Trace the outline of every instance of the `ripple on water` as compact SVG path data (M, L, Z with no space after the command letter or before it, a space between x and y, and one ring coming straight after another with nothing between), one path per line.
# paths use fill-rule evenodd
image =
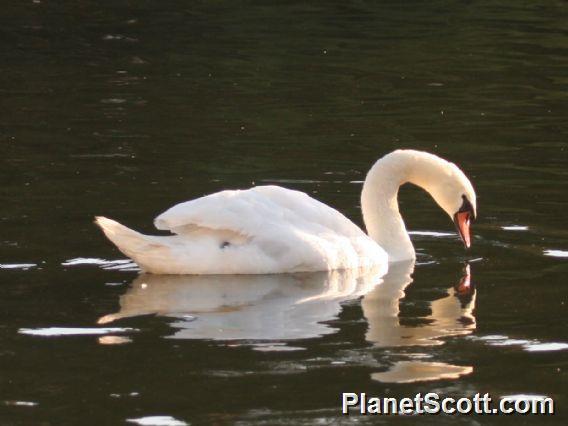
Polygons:
M543 251L543 254L546 256L561 258L567 258L568 256L568 251L564 250L550 249L548 249Z
M8 406L13 406L32 407L39 405L37 402L31 401L29 401L9 400L5 400L7 401L4 401L4 404Z
M23 263L19 264L0 264L0 269L13 269L26 270L37 267L37 264L33 263Z
M128 422L133 423L144 426L185 426L189 424L185 422L177 419L171 416L161 415L157 416L149 416L138 418L125 419Z
M282 352L301 351L306 350L306 348L294 346L289 346L284 343L261 343L252 345L253 350L261 352Z
M457 235L455 233L451 233L434 231L409 231L408 233L411 235L424 236L428 236L440 238L447 237L453 237Z
M549 397L545 395L525 394L514 394L510 395L504 395L500 398L505 399L507 399L513 401L542 401L548 398L550 398Z
M469 339L482 341L491 346L519 346L528 352L544 352L564 350L568 349L568 343L560 342L546 342L544 343L537 340L518 339L514 339L501 335L488 335L479 337L475 336L470 336Z
M425 381L432 381L446 379L456 379L464 375L470 374L474 371L472 366L463 366L453 365L441 362L405 361L399 361L393 365L391 369L387 371L378 373L373 373L370 377L374 380L385 383L409 383Z
M551 343L530 343L523 345L525 350L531 352L542 352L553 351L564 350L568 349L568 343L561 343L553 342Z
M71 266L94 265L98 266L103 269L108 270L133 271L140 271L140 268L133 261L129 259L125 259L109 260L97 258L84 258L80 257L67 260L60 265L65 266Z
M117 333L122 333L140 331L133 328L120 328L116 327L98 328L50 327L45 328L19 328L18 333L22 334L46 337L61 336L90 335L101 335Z
M511 231L525 231L529 230L529 228L528 226L516 225L513 225L509 226L502 226L501 228L502 230Z
M98 338L98 343L102 345L115 345L131 343L132 339L126 336L106 335L105 335Z

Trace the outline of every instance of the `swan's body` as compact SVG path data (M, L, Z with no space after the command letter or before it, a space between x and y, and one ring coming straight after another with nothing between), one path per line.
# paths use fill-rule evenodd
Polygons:
M122 252L131 258L146 272L165 274L261 274L373 267L395 261L413 259L415 254L398 209L397 195L399 186L407 182L414 183L426 189L450 216L465 212L464 204L471 215L475 215L475 194L469 181L457 166L431 154L409 150L390 153L376 162L368 174L363 187L361 205L369 236L341 213L301 192L274 186L260 186L245 190L226 190L176 205L155 219L157 229L171 231L175 236L149 236L141 234L107 218L97 217L97 223ZM467 245L469 245L469 215L466 222L464 218L459 228L463 238L462 225L467 227Z
M98 218L97 222L122 252L136 261L144 271L156 273L197 274L261 274L369 267L387 262L388 257L384 250L351 221L337 211L303 193L276 186L260 186L245 190L228 190L176 205L155 219L157 229L172 231L176 236L144 236L106 218Z

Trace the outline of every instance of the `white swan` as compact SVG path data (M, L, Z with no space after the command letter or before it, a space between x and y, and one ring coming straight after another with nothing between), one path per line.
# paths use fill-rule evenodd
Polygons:
M431 154L413 150L397 150L383 157L373 165L364 182L361 199L362 212L369 236L341 213L301 192L275 186L260 186L245 190L226 190L176 205L157 217L154 223L158 229L171 231L175 236L149 236L141 234L105 217L97 217L96 222L108 237L123 253L131 258L146 272L161 274L261 274L373 267L397 261L415 259L415 252L398 209L397 193L400 186L408 182L424 188L454 221L467 248L471 245L469 225L476 213L476 196L470 181L456 165Z

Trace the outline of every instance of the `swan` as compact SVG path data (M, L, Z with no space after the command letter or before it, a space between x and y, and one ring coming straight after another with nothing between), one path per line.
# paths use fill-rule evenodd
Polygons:
M159 274L261 274L323 271L327 270L374 267L400 261L415 259L415 251L398 208L398 188L405 183L412 183L426 190L455 223L464 245L469 248L471 244L470 223L476 216L476 194L470 181L456 165L430 153L413 150L396 150L377 160L366 176L361 194L361 208L368 235L341 213L302 192L272 185L255 187L245 190L226 190L175 205L157 217L154 222L157 229L170 231L173 235L163 236L144 235L103 216L96 217L95 222L122 253L134 260L144 272Z

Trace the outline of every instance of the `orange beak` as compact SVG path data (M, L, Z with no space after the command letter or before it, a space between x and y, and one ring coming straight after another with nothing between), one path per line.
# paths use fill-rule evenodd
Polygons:
M454 215L454 222L456 226L462 240L466 248L471 248L470 225L470 219L471 215L469 211L465 211L463 212L459 212Z

